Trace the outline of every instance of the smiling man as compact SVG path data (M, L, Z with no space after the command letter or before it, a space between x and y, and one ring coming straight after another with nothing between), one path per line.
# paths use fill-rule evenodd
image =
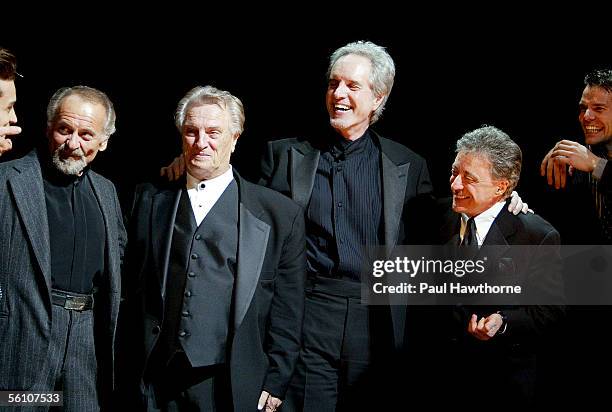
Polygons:
M367 258L364 246L384 246L390 251L397 244L419 243L418 236L429 232L419 227L425 219L415 209L420 199L429 199L432 189L425 160L403 145L379 135L371 128L381 116L393 86L395 73L394 61L384 48L373 43L360 41L345 45L332 53L328 68L325 100L331 128L327 133L308 139L284 139L271 142L262 165L261 183L289 196L304 208L306 217L307 260L308 274L303 344L297 369L286 403L287 410L322 411L380 409L391 403L395 349L402 346L405 308L368 306L361 303L360 273Z
M599 222L599 227L589 231L589 239L583 240L590 244L604 243L608 244L612 243L612 165L610 161L612 157L612 69L596 70L587 74L584 80L585 87L580 98L578 119L583 131L586 146L575 141L569 140L561 140L550 150L541 163L541 175L547 177L548 184L558 189L565 188L568 181L568 165L570 174L576 170L572 177L572 190L576 196L592 201L594 211ZM573 239L576 235L568 233ZM584 241L579 238L575 243Z
M453 309L451 332L438 352L448 360L440 373L441 379L449 379L448 384L439 387L449 388L449 396L440 403L455 407L459 405L473 406L475 397L479 405L489 405L501 403L506 407L533 407L535 399L538 339L563 316L563 286L559 252L560 236L556 229L538 215L532 213L513 215L505 206L509 203L511 193L519 181L522 162L521 149L506 133L492 126L486 126L467 133L457 141L455 158L450 179L450 188L452 192L452 211L447 214L442 232L442 243L482 248L483 256L492 256L491 250L502 250L496 258L506 263L510 269L502 275L519 280L527 275L529 292L545 300L547 305L520 306L516 305L458 306ZM514 249L512 245L533 245L526 254L524 248ZM488 248L502 244L503 249ZM560 305L550 305L551 301Z
M21 129L13 124L17 123L17 119L14 107L17 99L14 80L16 75L16 60L14 55L6 49L0 47L0 157L4 153L12 149L13 143L10 137L20 133Z

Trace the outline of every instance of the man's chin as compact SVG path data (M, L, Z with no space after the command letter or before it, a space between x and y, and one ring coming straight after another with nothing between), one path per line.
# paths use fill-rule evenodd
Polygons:
M59 159L55 158L53 163L57 170L67 175L71 175L78 176L82 172L86 165L85 161L73 160Z

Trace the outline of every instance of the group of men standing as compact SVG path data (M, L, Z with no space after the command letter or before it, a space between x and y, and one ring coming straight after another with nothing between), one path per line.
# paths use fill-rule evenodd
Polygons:
M511 194L519 179L522 157L520 149L504 131L488 126L465 134L457 144L457 155L451 176L452 210L438 223L426 161L407 147L377 134L371 126L380 118L394 83L395 63L384 48L369 42L354 42L337 49L330 57L326 103L331 129L327 135L309 139L287 139L271 142L262 163L260 186L242 179L230 163L244 125L244 108L239 98L211 86L193 88L178 103L174 121L182 138L181 179L139 185L125 223L113 184L88 168L98 152L105 150L115 129L115 109L105 93L82 85L57 90L47 106L47 143L22 158L0 164L0 390L63 391L64 411L85 411L118 408L125 403L136 410L165 411L297 410L316 411L353 410L408 406L411 401L394 395L411 365L399 361L414 334L411 311L400 305L370 306L361 304L361 272L367 246L383 246L390 252L396 245L451 242L475 246L524 244L559 246L559 233L538 215L508 213ZM535 350L517 349L523 339L531 339L563 315L563 307L517 308L449 308L460 335L448 330L449 354L493 356L500 372L491 376L490 362L476 362L467 384L488 383L492 391L499 387L518 405L534 404ZM587 81L580 117L588 144L606 144L612 137L612 72L601 72L595 82ZM543 162L543 170L565 182L565 162L600 183L598 193L605 212L608 160L576 142L560 141ZM10 149L15 128L15 59L4 48L0 54L0 153ZM550 295L562 295L563 283L555 272L548 283ZM521 262L526 268L537 264L537 258ZM498 393L487 392L487 402L496 400Z

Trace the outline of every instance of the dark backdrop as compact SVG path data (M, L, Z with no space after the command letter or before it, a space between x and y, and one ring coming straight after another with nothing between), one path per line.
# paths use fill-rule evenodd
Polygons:
M524 151L523 171L518 190L531 207L553 223L564 209L554 202L538 170L541 159L559 138L582 139L577 120L577 105L585 73L595 67L611 65L606 38L568 25L553 31L533 30L542 20L533 21L528 31L524 16L503 26L495 20L453 23L422 21L419 14L396 16L401 21L386 22L393 11L379 9L371 12L349 7L330 8L320 21L297 22L298 5L291 20L255 18L247 29L226 15L209 17L182 11L184 22L134 27L133 20L110 18L98 28L71 15L32 33L32 25L25 24L0 39L0 44L15 51L23 78L17 80L19 124L25 129L8 158L22 155L44 137L46 103L57 88L81 83L105 90L117 108L117 132L111 139L108 150L98 156L93 167L118 185L123 200L128 198L135 183L152 178L180 152L180 139L173 123L173 113L179 99L193 86L210 84L228 90L244 101L247 122L232 164L246 176L254 179L265 141L290 136L311 136L326 130L328 122L324 107L325 75L329 53L350 41L366 39L387 47L397 66L396 82L383 118L373 127L383 135L403 143L427 159L437 195L446 197L454 142L465 132L484 124L495 125L510 134ZM569 375L561 372L555 380L552 367L548 393L558 392L557 383ZM578 374L570 382L582 379Z
M342 35L314 36L297 28L292 31L238 30L236 39L207 40L215 35L205 28L199 33L169 33L151 28L144 32L126 27L107 38L102 35L71 37L69 42L54 38L4 38L1 44L12 49L18 57L18 68L25 78L17 80L19 123L24 129L13 156L22 154L44 135L46 102L56 89L67 85L84 84L99 88L107 93L115 104L117 113L117 132L111 139L108 150L97 158L93 167L113 180L125 195L138 182L152 177L180 151L180 138L173 124L173 113L179 99L193 86L209 84L228 90L242 99L246 110L245 132L240 139L233 163L247 178L256 176L258 162L266 141L283 137L316 135L328 127L324 106L325 74L329 53L351 40L367 39L387 47L397 66L396 82L384 115L374 127L382 134L405 144L427 159L438 196L449 194L448 179L454 143L461 134L486 123L497 126L511 135L523 149L524 165L519 192L534 208L546 217L549 211L542 193L547 190L538 172L539 162L549 148L561 137L582 140L577 120L577 104L585 71L608 63L569 45L564 39L547 37L515 38L494 29L450 32L437 41L424 32L405 36L401 29L371 32L362 30Z

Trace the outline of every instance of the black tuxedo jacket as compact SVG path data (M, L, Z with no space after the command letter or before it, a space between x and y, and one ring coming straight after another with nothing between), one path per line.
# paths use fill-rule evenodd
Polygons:
M304 297L305 248L303 212L294 202L273 191L250 183L235 174L239 189L239 216L237 265L233 296L229 362L234 406L236 410L255 410L260 393L264 389L279 398L283 398L300 350ZM183 183L161 185L145 184L137 188L128 228L130 239L126 257L127 261L126 284L127 291L125 317L136 316L125 325L139 331L138 340L129 351L136 376L141 379L147 364L147 360L158 339L164 312L164 296L173 228L181 192Z
M394 141L381 137L371 130L374 143L380 148L381 177L384 245L388 255L396 245L407 244L427 244L429 240L427 234L432 234L431 221L423 220L423 215L431 204L432 188L426 163L422 157L406 147ZM282 193L291 198L306 210L310 200L321 151L327 142L294 138L271 141L261 167L262 176L259 183ZM392 306L392 313L396 343L399 347L403 334L405 311L398 306Z
M511 398L519 404L528 404L534 401L536 369L536 353L542 337L562 319L565 313L563 288L562 267L559 246L561 237L554 227L537 215L533 213L514 215L509 212L506 204L497 216L484 240L480 252L484 254L487 246L497 246L493 250L500 262L504 263L502 270L506 271L505 276L523 274L537 279L529 283L538 287L538 296L545 296L546 303L558 303L554 305L458 306L451 310L452 314L439 324L444 325L443 347L439 349L453 359L447 360L450 374L458 376L473 388L479 387L481 381L499 385L501 396L505 399ZM499 310L506 316L507 328L505 333L497 335L487 341L480 341L466 331L472 313L485 317ZM442 242L451 245L459 245L460 215L448 208L440 233ZM533 247L512 249L512 245L533 245Z

